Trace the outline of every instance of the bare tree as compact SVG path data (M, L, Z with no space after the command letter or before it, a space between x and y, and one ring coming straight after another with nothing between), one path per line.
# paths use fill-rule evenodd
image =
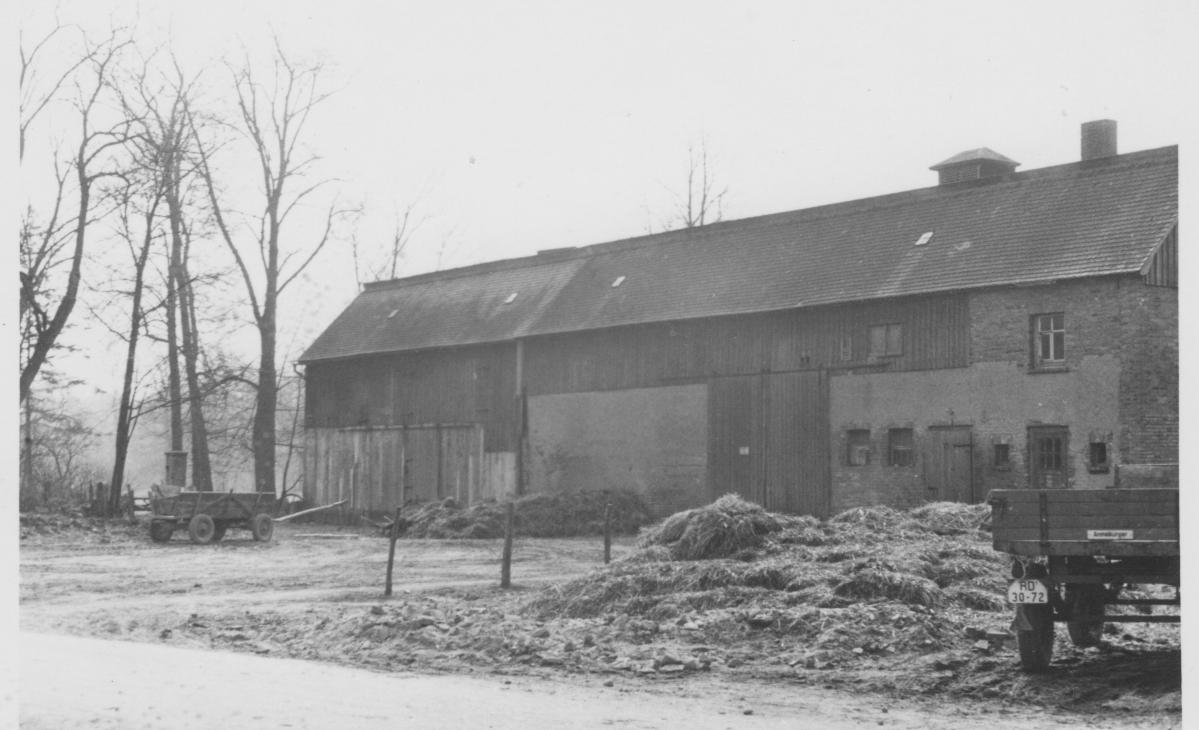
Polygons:
M419 201L414 201L406 205L403 210L396 212L392 235L388 246L381 257L374 257L362 251L356 236L351 241L351 251L354 264L356 281L360 289L364 282L397 278L399 271L400 263L406 253L412 237L425 221L426 217L414 218L414 214Z
M299 149L311 112L328 96L318 90L322 65L295 63L275 41L272 77L265 83L258 78L248 60L239 68L230 67L239 116L238 130L249 143L260 178L262 204L250 225L251 235L237 235L220 198L211 152L199 143L199 170L207 190L215 225L241 272L260 342L254 417L251 432L256 491L275 493L276 402L278 393L277 340L279 298L328 243L336 221L348 212L330 204L318 233L306 247L285 245L282 233L289 216L329 180L306 183L307 170L317 159ZM290 187L303 185L289 196Z
M70 413L66 403L59 401L48 401L32 407L31 419L36 423L34 444L30 454L33 479L21 485L19 501L21 510L67 504L73 496L78 497L85 493L88 485L100 477L100 472L85 456L95 442L96 434L92 428Z
M187 79L178 63L173 60L168 74L153 81L150 61L143 62L140 72L123 81L115 90L136 132L135 145L140 163L154 178L166 205L169 259L166 302L167 314L168 386L171 415L171 448L182 451L183 437L182 419L183 392L178 360L182 357L187 384L186 399L190 427L192 483L196 490L212 490L211 465L199 370L200 350L194 281L189 271L190 250L192 238L189 220L188 189L194 176L194 135L186 113L192 94L193 80Z
M728 187L719 187L716 182L716 176L710 165L707 141L705 136L701 136L699 142L688 145L688 165L686 179L686 191L682 194L676 194L676 204L674 214L661 223L662 230L671 230L681 228L692 228L718 222L723 219L723 206L724 198L728 191ZM652 225L647 227L652 232Z
M93 187L101 178L120 173L111 163L113 151L127 142L127 125L122 119L103 127L97 121L100 99L117 56L129 42L118 30L97 45L84 40L83 61L71 68L71 75L80 69L89 69L90 78L75 78L73 105L78 116L79 138L68 164L54 164L56 187L48 219L39 223L31 206L27 208L20 232L20 312L22 323L20 398L24 401L75 307L78 295L88 226L93 214ZM20 132L22 156L30 123L47 104L46 98L22 88L21 98L37 99L27 108L22 108ZM41 42L28 53L22 50L22 83L36 77L29 67L41 46ZM76 208L74 218L64 219L63 207L69 204L67 186L72 174ZM66 287L60 292L53 279L65 268ZM60 77L52 86L55 94L65 83L65 77Z
M115 436L115 452L108 508L111 515L118 511L129 443L136 420L134 381L137 349L144 318L142 301L144 292L145 270L154 237L154 219L161 197L161 188L153 185L146 207L141 213L143 224L140 247L135 245L135 235L131 221L133 196L128 194L123 202L121 213L123 237L130 250L133 266L133 282L130 294L130 320L126 343L126 360L118 411L118 418Z

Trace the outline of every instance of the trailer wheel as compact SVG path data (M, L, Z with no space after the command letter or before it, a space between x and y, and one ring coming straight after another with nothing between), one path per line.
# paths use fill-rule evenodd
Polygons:
M273 520L271 516L264 513L260 513L254 517L251 523L251 530L254 540L266 542L270 540L273 534Z
M228 526L226 522L221 522L215 524L212 540L215 543L221 541L227 532Z
M1098 617L1098 620L1083 621L1073 620L1067 621L1067 627L1070 638L1074 645L1083 647L1096 645L1101 639L1104 626L1103 618L1105 611L1104 591L1102 586L1077 585L1066 587L1065 598L1071 617L1083 616Z
M156 520L151 522L150 529L150 536L153 541L162 543L170 540L174 530L174 525L172 521L164 520Z
M1026 604L1017 607L1016 636L1022 670L1029 672L1040 672L1047 669L1052 657L1054 634L1053 611L1050 605L1040 605ZM1029 628L1021 628L1022 623ZM1024 621L1020 621L1022 612Z
M192 541L197 544L207 544L213 541L216 528L212 517L206 514L196 514L190 520L188 526L189 535Z

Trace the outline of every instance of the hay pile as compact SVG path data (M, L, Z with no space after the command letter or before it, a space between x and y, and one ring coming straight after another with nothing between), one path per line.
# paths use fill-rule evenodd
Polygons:
M638 552L582 578L543 591L528 607L544 616L594 617L607 613L638 615L660 621L700 611L735 609L762 612L813 609L846 609L864 604L890 606L897 610L953 609L967 611L1002 611L1002 593L1007 560L991 548L989 535L977 528L988 507L943 502L906 511L877 507L848 510L825 521L771 514L730 494L711 505L677 514L644 532Z
M649 529L640 541L642 547L666 545L673 560L702 560L734 556L759 547L763 544L765 536L782 528L780 521L761 507L746 501L734 494L726 494L710 505L674 514L659 525Z
M611 505L611 527L614 534L632 534L652 519L642 498L635 493L624 491L580 491L571 493L526 495L514 501L514 524L517 535L528 537L564 537L602 535L606 506ZM443 539L488 539L503 537L506 504L493 501L479 503L463 508L452 499L407 508L401 512L401 524L404 535L409 537Z

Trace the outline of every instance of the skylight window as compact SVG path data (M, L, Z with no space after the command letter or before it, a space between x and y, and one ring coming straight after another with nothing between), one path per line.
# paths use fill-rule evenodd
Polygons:
M504 304L510 304L514 302L518 296L518 292L513 292L504 300Z
M611 285L612 289L618 287L626 280L626 275L620 275L615 279Z
M915 243L916 246L921 246L925 245L930 241L934 234L931 230L927 232L923 233Z

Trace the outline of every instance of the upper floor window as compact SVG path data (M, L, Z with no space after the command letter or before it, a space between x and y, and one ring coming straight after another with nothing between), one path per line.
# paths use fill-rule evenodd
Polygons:
M902 354L902 325L897 323L870 326L869 332L870 336L870 346L869 353L870 357L897 356Z
M1038 314L1033 316L1032 321L1034 346L1033 359L1033 366L1050 365L1059 365L1065 362L1064 323L1064 313L1058 313Z

